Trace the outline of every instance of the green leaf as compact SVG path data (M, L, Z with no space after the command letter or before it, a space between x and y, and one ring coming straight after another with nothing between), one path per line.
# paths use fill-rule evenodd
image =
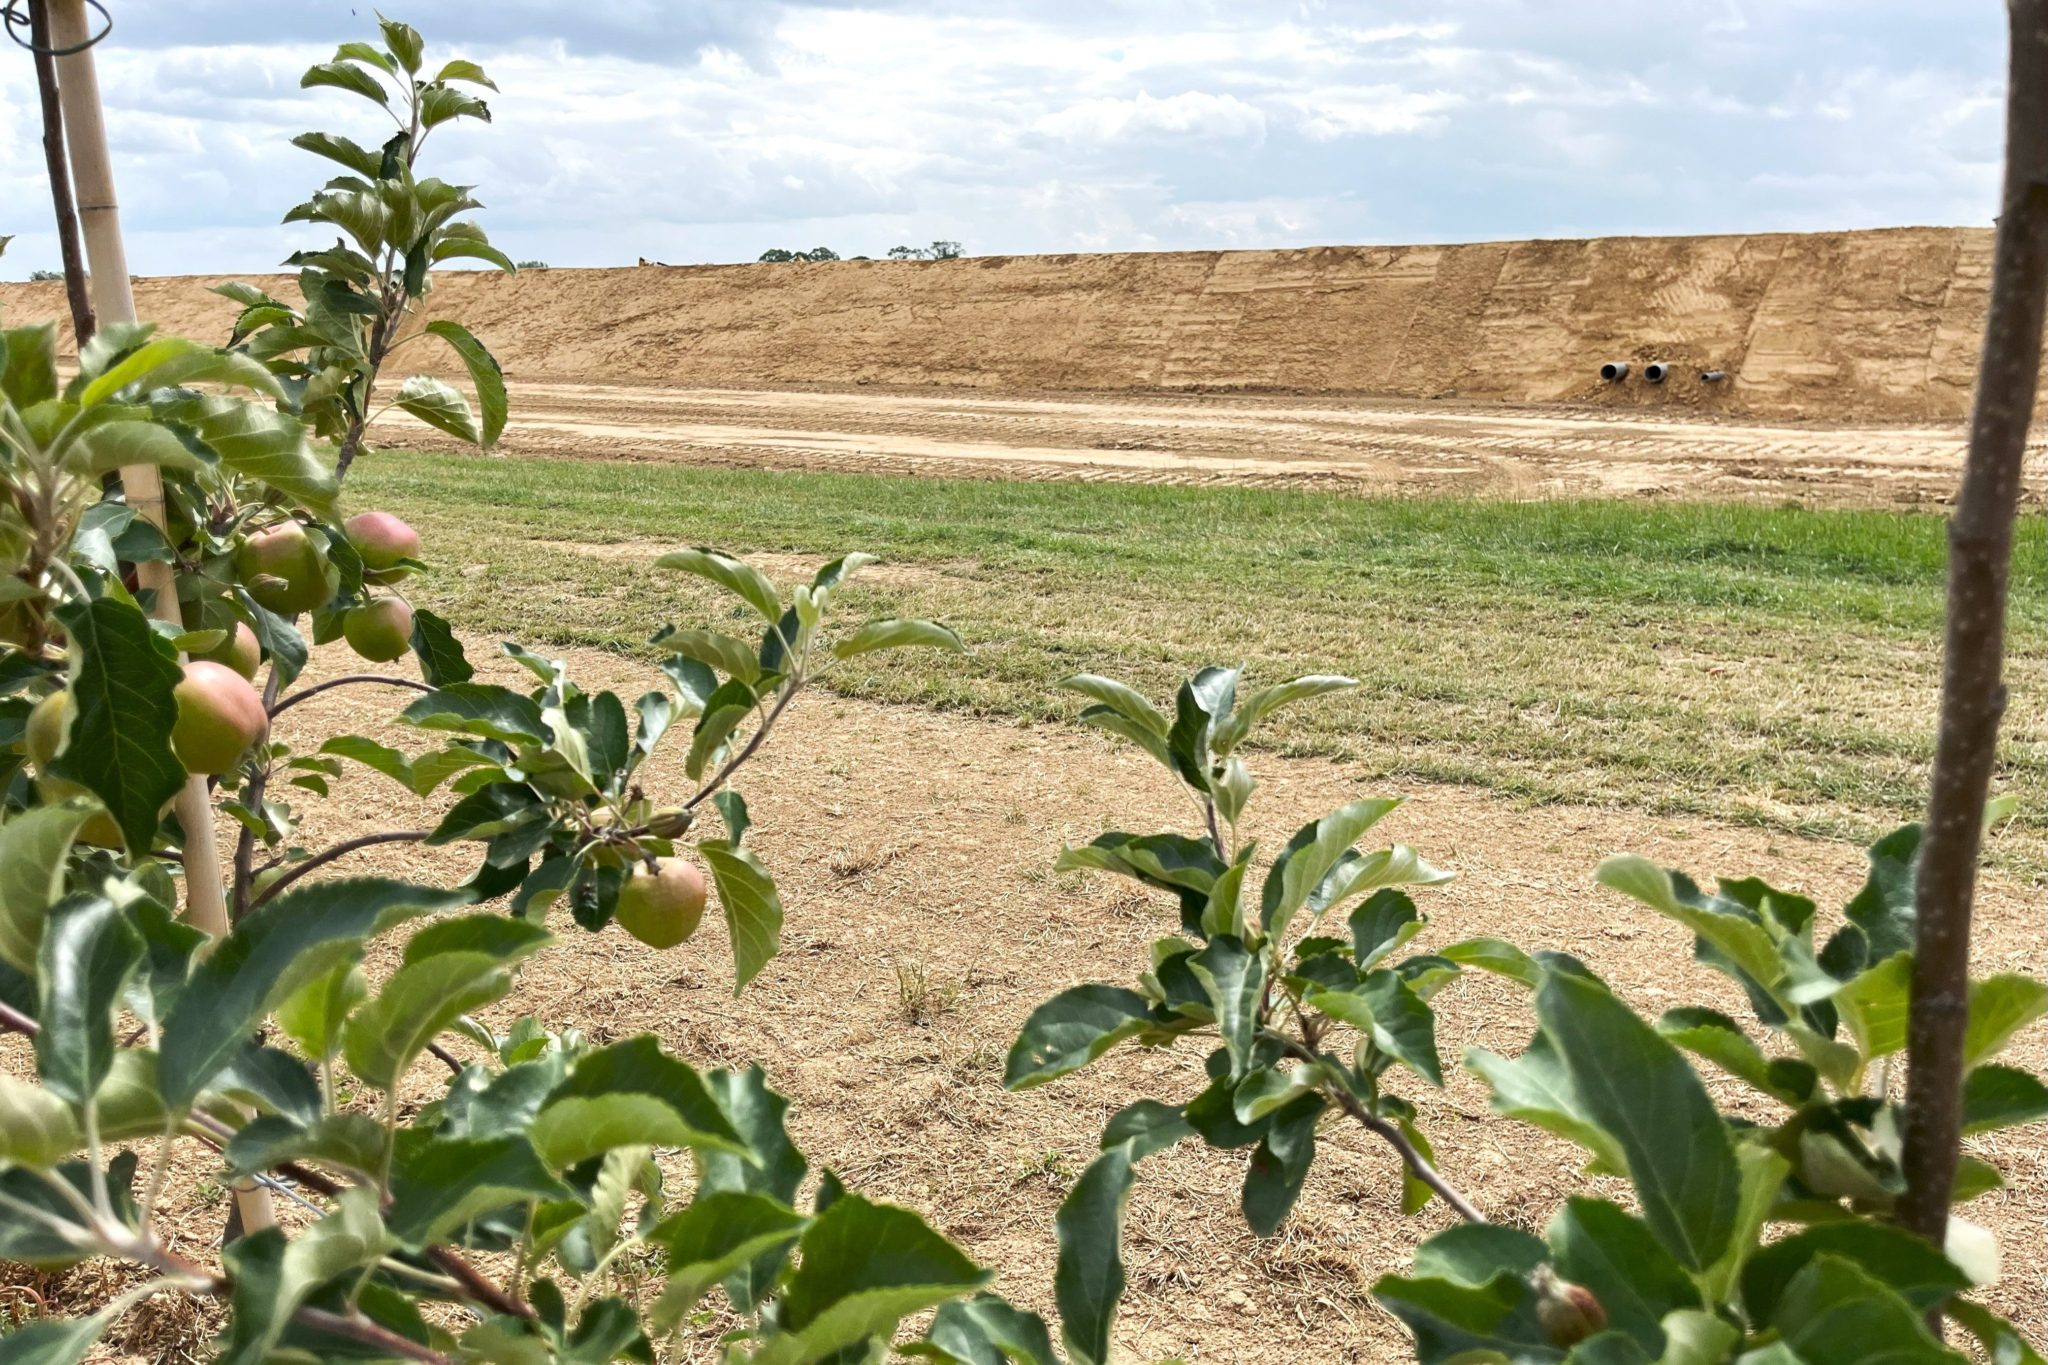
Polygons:
M1130 723L1141 734L1150 736L1158 742L1156 752L1162 755L1169 728L1168 720L1153 704L1134 689L1119 681L1091 674L1080 674L1063 680L1058 687L1085 695Z
M1272 865L1262 890L1261 905L1262 924L1268 937L1283 938L1289 921L1342 857L1377 821L1401 804L1400 799L1370 799L1349 803L1299 830Z
M37 972L38 953L50 908L62 895L68 854L76 835L93 813L88 802L75 801L57 805L40 806L15 814L0 825L0 958L16 970L32 977Z
M1542 1240L1525 1231L1491 1223L1456 1223L1423 1241L1415 1250L1413 1272L1417 1277L1440 1279L1473 1288L1485 1287L1495 1276L1505 1272L1526 1277L1550 1258L1550 1250Z
M420 110L421 127L430 129L458 117L470 117L489 122L491 117L487 104L481 98L448 86L430 84L421 91Z
M1977 1067L1968 1073L1963 1086L1962 1130L1966 1135L2037 1122L2048 1117L2048 1087L2030 1073L2004 1065L1986 1064Z
M1210 742L1216 726L1227 718L1234 700L1239 670L1210 667L1200 670L1177 690L1175 716L1167 737L1168 758L1180 780L1200 794L1210 795L1214 761Z
M1296 1201L1314 1156L1316 1126L1326 1102L1319 1096L1306 1096L1279 1112L1255 1149L1247 1168L1241 1199L1241 1209L1254 1236L1265 1238L1276 1234Z
M1921 1315L1908 1302L1854 1264L1836 1255L1815 1255L1784 1289L1769 1324L1777 1329L1784 1343L1807 1365L1958 1365L1962 1357L1946 1350L1930 1335Z
M1968 1016L1964 1044L1964 1068L1972 1068L1995 1057L2018 1032L2048 1014L2048 986L2018 974L1999 974L1971 984L1969 996Z
M1740 1279L1744 1305L1753 1322L1774 1321L1794 1279L1818 1256L1831 1256L1850 1262L1897 1293L1923 1315L1970 1288L1969 1279L1940 1250L1915 1235L1893 1226L1873 1221L1855 1220L1815 1225L1761 1249L1752 1256Z
M379 27L387 47L402 69L409 75L416 74L419 70L423 46L421 35L409 25L379 16Z
M1240 1124L1251 1125L1305 1095L1314 1093L1322 1079L1318 1068L1303 1065L1284 1072L1274 1067L1254 1070L1237 1085L1232 1097L1233 1111ZM1191 1133L1178 1110L1168 1110L1172 1117L1187 1133ZM1104 1148L1112 1145L1105 1132Z
M437 320L426 324L423 330L448 342L462 360L475 387L481 412L480 445L487 448L495 444L505 427L508 415L507 391L501 368L495 358L466 328L450 320Z
M349 1271L375 1263L391 1245L377 1214L377 1199L374 1190L356 1186L340 1194L335 1209L287 1242L280 1229L268 1228L243 1236L223 1251L233 1280L232 1310L218 1359L224 1365L255 1365L267 1359L289 1320L315 1288Z
M1004 1083L1006 1089L1019 1090L1048 1082L1088 1064L1120 1042L1143 1031L1148 1023L1149 1003L1136 992L1103 984L1074 986L1038 1006L1027 1019L1008 1055Z
M655 1326L665 1332L689 1314L710 1288L767 1253L793 1244L811 1221L779 1201L759 1193L729 1190L701 1194L684 1210L663 1220L647 1236L648 1241L667 1250L668 1281L650 1317Z
M903 1318L982 1288L992 1277L910 1210L845 1194L835 1200L806 1227L799 1242L799 1268L790 1278L781 1301L783 1334L769 1338L755 1358L764 1365L808 1365L876 1336L889 1339Z
M473 413L466 398L450 384L426 375L413 375L404 380L392 400L398 407L424 423L474 445L484 444Z
M463 904L464 894L381 879L365 878L325 881L289 891L268 902L244 919L197 968L190 984L173 1007L163 1029L161 1080L167 1103L184 1109L233 1057L264 1014L308 982L360 957L364 941L411 917Z
M965 654L966 646L952 630L932 622L923 620L883 619L868 622L849 636L836 642L831 648L835 657L845 659L880 650L911 647L929 647Z
M1775 1151L1753 1143L1739 1144L1737 1158L1741 1179L1737 1218L1727 1249L1715 1263L1696 1278L1706 1302L1721 1303L1732 1297L1736 1281L1756 1247L1792 1168L1791 1163Z
M388 105L388 96L384 86L367 72L349 62L336 61L313 65L301 78L301 88L330 87L346 90L382 105Z
M737 638L712 630L690 629L674 632L662 638L662 643L672 646L685 657L697 660L743 683L752 684L760 678L761 672L755 649Z
M1658 1032L1677 1046L1706 1059L1780 1102L1796 1107L1812 1098L1818 1081L1810 1065L1790 1059L1769 1060L1733 1019L1710 1009L1683 1007L1666 1012L1655 1024Z
M1118 1111L1104 1128L1100 1144L1102 1151L1128 1143L1133 1161L1140 1160L1196 1135L1196 1131L1184 1116L1181 1108L1152 1100L1139 1100Z
M85 1318L42 1317L23 1323L0 1337L0 1359L11 1365L75 1365L84 1360L114 1321L111 1316L96 1314Z
M707 1149L696 1154L699 1173L697 1197L731 1189L764 1195L786 1206L793 1202L809 1166L790 1138L786 1126L787 1100L769 1088L758 1063L743 1072L714 1071L705 1076L705 1084L744 1143L747 1159L723 1150ZM723 1281L726 1295L739 1312L752 1312L775 1287L788 1249L775 1247L756 1256L749 1265L731 1272Z
M1948 1316L1977 1339L1986 1357L1995 1365L2043 1365L2043 1358L2027 1340L2009 1323L1978 1305L1957 1301L1947 1307Z
M1413 1336L1419 1365L1446 1365L1453 1361L1503 1359L1518 1365L1543 1365L1563 1359L1564 1353L1552 1345L1536 1314L1526 1270L1501 1270L1476 1284L1422 1273L1424 1259L1418 1251L1416 1278L1385 1274L1372 1287L1373 1296L1408 1327Z
M586 1054L548 1098L529 1132L535 1147L552 1168L563 1169L620 1146L672 1146L729 1151L744 1157L748 1150L741 1135L694 1068L662 1052L657 1038L644 1035Z
M1903 1050L1906 1045L1912 971L1912 955L1910 951L1893 954L1851 979L1832 998L1842 1022L1852 1035L1865 1063Z
M1590 1289L1606 1310L1612 1327L1625 1332L1655 1358L1663 1355L1667 1341L1660 1325L1668 1313L1703 1307L1699 1291L1685 1270L1665 1250L1643 1222L1609 1201L1576 1196L1552 1219L1545 1232L1559 1276Z
M1467 1049L1464 1066L1487 1083L1491 1090L1491 1107L1497 1113L1532 1125L1584 1147L1593 1157L1591 1170L1609 1175L1626 1172L1626 1159L1620 1145L1594 1118L1580 1096L1570 1074L1547 1033L1539 1032L1519 1058L1507 1059L1479 1048Z
M207 468L206 462L198 456L169 428L149 420L103 422L82 431L65 453L63 464L70 472L98 477L114 473L127 466L154 465L163 468L191 471Z
M0 1073L0 1160L16 1162L39 1169L47 1168L78 1149L84 1141L69 1105L45 1088Z
M1423 928L1423 921L1411 898L1404 893L1388 889L1376 893L1350 915L1349 926L1353 941L1355 964L1361 972L1369 969L1411 940Z
M1841 964L1851 971L1914 948L1916 932L1915 884L1922 831L1916 823L1897 829L1868 847L1869 872L1864 886L1845 909L1847 925L1837 940L1847 940L1839 951L1834 941L1827 950L1832 968L1837 951L1848 952L1849 960Z
M1439 1088L1443 1086L1443 1072L1435 1041L1434 1015L1429 1006L1397 972L1383 969L1370 972L1356 987L1345 990L1314 989L1303 999L1306 1005L1367 1034L1376 1046Z
M718 687L706 700L704 711L697 724L685 763L685 772L693 781L701 779L741 724L754 712L757 704L753 688L743 681L733 679Z
M77 403L83 409L96 407L133 386L140 393L205 383L251 388L275 400L285 396L278 379L261 363L238 351L212 348L179 338L166 337L150 340L95 377L78 392Z
M1127 1283L1120 1247L1122 1223L1134 1176L1134 1158L1128 1145L1104 1152L1092 1161L1061 1203L1054 1225L1058 1249L1054 1286L1055 1299L1061 1317L1063 1342L1074 1365L1108 1365L1115 1314Z
M390 1091L417 1055L460 1016L504 997L511 990L512 975L498 955L482 952L441 953L399 969L373 1000L356 1011L345 1026L343 1053L351 1070L368 1084Z
M723 839L701 841L697 847L710 870L721 909L727 923L735 964L735 994L742 990L778 951L784 912L771 875L749 849L734 847Z
M387 1220L392 1236L410 1249L422 1250L468 1222L503 1205L530 1199L571 1198L572 1191L551 1175L524 1134L505 1134L484 1138L447 1138L408 1128L399 1137L392 1178L392 1201Z
M308 132L290 139L292 145L338 163L366 179L379 178L383 159L381 151L366 149L345 136L323 132ZM261 306L260 301L249 306Z
M1335 675L1309 675L1258 691L1242 703L1233 715L1217 728L1212 740L1212 751L1219 757L1226 756L1240 744L1258 722L1279 709L1293 703L1357 686L1356 679Z
M75 1238L61 1232L46 1219L29 1215L20 1205L74 1226L78 1224L76 1205L59 1183L80 1199L91 1200L95 1167L87 1161L65 1162L46 1176L19 1166L0 1171L0 1192L14 1202L0 1207L0 1260L26 1263L39 1270L60 1270L87 1259L93 1252L89 1235ZM140 1221L132 1195L137 1153L117 1153L101 1168L116 1221L131 1228ZM0 1358L5 1358L5 1345L0 1345ZM0 1343L12 1342L11 1337L0 1337Z
M180 667L156 647L146 616L131 602L104 597L87 602L72 601L55 613L66 630L72 655L74 708L69 741L50 766L54 775L82 784L103 801L131 850L152 848L161 809L184 786L185 772L170 748L170 736L178 711L172 690L182 678Z
M1483 970L1506 978L1531 989L1541 984L1544 969L1524 951L1512 944L1496 938L1479 937L1461 941L1442 948L1440 954L1461 966Z
M318 514L327 515L333 510L339 487L332 469L310 443L308 429L300 420L273 407L218 394L183 394L153 403L155 415L188 428L230 470L260 482Z
M1059 1365L1047 1326L1038 1314L1020 1310L994 1294L982 1293L969 1300L955 1300L939 1307L925 1341L961 1365Z
M424 608L414 607L411 647L420 663L424 680L431 686L442 688L451 684L468 683L475 674L452 630L444 619Z
M1661 1325L1667 1344L1660 1365L1723 1365L1743 1335L1736 1326L1711 1312L1700 1309L1682 1309L1666 1315Z
M498 87L486 77L482 68L472 61L457 59L445 63L434 78L435 82L463 81L484 86L495 91Z
M115 1048L112 1012L128 979L144 956L144 942L120 909L104 896L69 897L52 911L39 948L37 1032L34 1042L39 1077L51 1092L77 1105L94 1096L109 1073Z
M465 733L516 745L544 746L550 741L540 707L531 698L501 686L463 682L445 685L411 703L399 717L399 721L425 729Z
M1588 1115L1621 1147L1649 1225L1681 1263L1694 1270L1706 1269L1723 1253L1736 1221L1740 1176L1728 1131L1698 1078L1680 1053L1602 986L1574 975L1553 972L1535 994L1545 1033L1553 1039Z
M771 623L779 620L783 611L779 593L765 576L751 566L707 547L670 552L657 559L654 567L681 571L704 578L738 595Z
M315 1162L372 1181L380 1179L384 1170L386 1138L381 1122L366 1114L338 1113L325 1116L309 1127L278 1115L265 1115L247 1122L229 1143L224 1157L231 1173L249 1174L273 1169L287 1162Z
M54 324L46 323L0 331L0 392L19 411L56 397L58 392Z
M1086 846L1064 848L1055 862L1055 870L1102 870L1130 876L1160 889L1193 891L1205 902L1228 869L1209 842L1174 834L1136 835L1114 831L1099 836Z
M1603 861L1596 872L1596 881L1633 898L1694 931L1695 935L1765 990L1775 992L1786 973L1785 964L1769 933L1757 922L1715 907L1695 894L1688 895L1692 885L1638 855L1616 855Z
M1233 937L1221 936L1187 960L1187 965L1201 983L1215 1011L1218 1029L1231 1058L1231 1080L1241 1080L1249 1066L1266 987L1265 957Z
M1200 929L1203 936L1212 939L1226 936L1240 941L1244 936L1245 924L1242 901L1243 885L1257 848L1257 840L1250 840L1244 845L1229 868L1216 879L1210 891L1201 918Z

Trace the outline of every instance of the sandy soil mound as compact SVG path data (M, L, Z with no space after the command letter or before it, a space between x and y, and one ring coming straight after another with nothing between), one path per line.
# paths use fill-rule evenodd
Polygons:
M517 378L636 380L679 385L833 383L1123 391L1257 389L1694 408L1775 417L1954 419L1965 412L1985 306L1991 243L1989 230L1914 228L1883 231L1247 251L964 258L956 261L661 267L444 275L432 305L473 325ZM189 336L224 334L236 306L205 291L219 276L141 280L137 292L141 313ZM0 285L0 307L14 323L63 315L60 285ZM1602 361L1632 360L1635 374L1619 387L1598 381ZM1670 362L1673 378L1660 386L1641 382L1645 362Z

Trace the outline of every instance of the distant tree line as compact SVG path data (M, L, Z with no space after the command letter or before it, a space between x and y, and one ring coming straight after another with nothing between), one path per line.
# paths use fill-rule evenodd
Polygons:
M958 241L938 240L923 248L901 245L892 248L886 253L889 260L946 260L962 256L962 244ZM819 246L806 251L772 248L762 253L757 260L764 263L812 262L836 261L843 258L829 247ZM867 256L853 256L851 260L868 260Z

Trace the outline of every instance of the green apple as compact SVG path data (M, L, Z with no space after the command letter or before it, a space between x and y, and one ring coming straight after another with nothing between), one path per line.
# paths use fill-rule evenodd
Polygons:
M349 610L343 615L342 630L348 644L364 659L374 662L387 662L403 656L410 647L413 622L413 609L401 598L392 596L379 598Z
M237 621L221 644L208 651L192 653L191 658L225 664L246 679L253 680L261 663L261 647L254 633L246 623Z
M377 584L395 582L410 571L401 566L401 561L418 557L421 543L417 532L401 519L389 513L373 511L356 514L344 523L344 531L363 561L366 581Z
M49 802L59 802L73 796L90 794L87 788L73 781L51 774L47 767L64 749L76 704L69 689L47 695L33 707L25 723L24 744L27 755L36 770L38 787L43 798ZM120 848L123 842L118 826L110 814L102 812L91 817L81 829L79 837L82 842L106 848Z
M210 775L235 771L252 746L267 733L268 719L261 697L246 679L226 665L200 659L184 665L184 677L173 689L179 708L172 735L172 748L189 772Z
M297 522L288 522L247 537L234 556L235 571L259 605L288 618L325 605L337 587L323 551Z
M637 866L619 890L614 917L629 934L646 945L663 950L688 940L695 932L706 908L707 890L703 874L684 858L659 859L651 872L644 863Z

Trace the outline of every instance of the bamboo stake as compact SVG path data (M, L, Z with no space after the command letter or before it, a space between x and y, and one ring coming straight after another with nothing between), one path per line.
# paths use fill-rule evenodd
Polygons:
M135 322L136 315L104 125L84 0L44 0L53 47L78 49L58 59L58 90L97 315L105 323ZM187 919L210 936L219 937L229 930L214 816L205 777L194 775L177 796L174 809L183 832ZM152 465L124 466L119 473L131 507L161 531L167 525L161 473ZM150 561L137 566L139 583L153 594L152 613L159 619L182 627L182 616L171 564ZM270 1192L245 1180L236 1184L236 1200L244 1230L253 1231L276 1224Z

